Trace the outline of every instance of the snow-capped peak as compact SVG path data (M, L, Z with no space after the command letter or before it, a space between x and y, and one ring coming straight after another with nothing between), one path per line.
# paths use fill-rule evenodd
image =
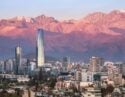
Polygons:
M125 9L122 9L118 11L121 11L119 12L125 13Z
M13 19L16 19L18 21L26 20L24 21L28 22L31 22L31 18L30 17L18 16Z

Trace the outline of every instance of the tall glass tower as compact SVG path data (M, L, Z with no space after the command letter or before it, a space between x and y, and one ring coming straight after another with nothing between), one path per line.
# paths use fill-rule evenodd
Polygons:
M22 50L20 46L17 46L15 49L15 59L16 63L15 70L15 74L18 74L19 72L19 68L21 65L21 52Z
M37 65L38 67L42 67L44 64L44 31L42 29L38 29L37 32Z

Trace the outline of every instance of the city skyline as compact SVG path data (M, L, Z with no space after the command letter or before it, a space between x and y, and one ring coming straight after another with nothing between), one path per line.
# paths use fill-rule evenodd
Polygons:
M0 18L11 18L16 16L20 16L35 17L42 14L46 14L45 15L54 17L60 20L75 19L81 18L89 13L96 12L100 12L98 11L105 12L109 12L116 9L125 10L125 1L121 0L111 0L105 1L95 0L91 1L93 0L61 0L60 1L56 0L51 1L49 0L40 0L36 1L32 0L13 0L13 2L11 1L6 0L2 0L0 4L0 11L1 13ZM28 3L28 7L27 5Z
M105 1L99 0L36 0L1 0L0 3L0 64L0 97L125 97L125 34L125 1L121 0L109 0Z

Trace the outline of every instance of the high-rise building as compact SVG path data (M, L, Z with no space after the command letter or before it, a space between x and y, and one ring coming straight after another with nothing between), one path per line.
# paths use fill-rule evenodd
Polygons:
M38 29L37 32L37 65L38 67L42 67L44 64L44 31L42 29Z
M70 63L70 57L63 57L62 63L63 65L63 70L66 71L67 71L67 68Z
M5 66L4 61L0 61L0 73L4 73L5 72L5 68L4 70Z
M9 59L5 61L5 69L6 73L12 73L13 71L13 66L14 68L13 64L13 60L11 59Z
M99 72L100 70L100 66L103 66L104 62L103 58L92 56L94 57L90 58L90 60L89 71L95 72Z
M20 46L17 46L15 49L15 74L18 74L19 72L19 68L21 65L21 52L22 50Z
M82 74L81 70L77 70L75 74L75 80L78 81L82 81Z

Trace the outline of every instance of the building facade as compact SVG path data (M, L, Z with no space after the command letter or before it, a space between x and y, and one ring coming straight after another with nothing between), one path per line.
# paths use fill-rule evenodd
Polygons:
M90 58L90 60L89 71L94 72L99 72L100 70L100 66L103 66L104 62L104 60L102 58L93 56L94 57Z
M21 65L21 56L22 48L19 46L18 45L15 49L15 69L14 67L15 74L18 74L19 72L19 68Z
M37 65L38 67L42 67L44 64L44 31L42 29L38 29L37 32Z

